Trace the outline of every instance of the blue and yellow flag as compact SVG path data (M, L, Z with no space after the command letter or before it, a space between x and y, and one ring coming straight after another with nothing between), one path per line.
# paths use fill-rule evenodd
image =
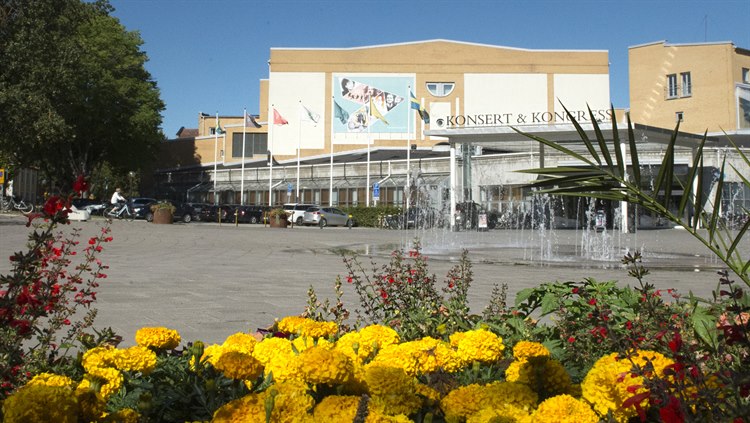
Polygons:
M430 117L428 113L424 107L417 99L410 90L410 107L415 110L419 113L420 117L426 124L430 124Z

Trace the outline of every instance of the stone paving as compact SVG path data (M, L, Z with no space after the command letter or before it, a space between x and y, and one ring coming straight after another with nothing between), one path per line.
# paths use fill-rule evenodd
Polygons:
M409 248L416 237L420 239L430 260L430 270L440 281L459 256L462 248L468 249L473 263L474 281L468 293L473 312L481 312L495 284L508 283L509 302L522 289L555 280L580 280L588 276L600 280L618 280L624 284L635 283L614 257L610 261L581 259L579 243L583 233L572 230L559 230L541 235L536 231L493 231L485 232L403 231L393 230L302 227L275 229L262 226L203 223L157 225L141 221L116 221L112 223L113 240L99 257L111 267L99 288L96 327L111 327L124 338L123 346L133 345L135 331L142 326L165 326L178 330L185 341L200 340L211 343L220 342L230 334L269 326L275 318L301 313L306 305L308 288L312 286L320 299L332 297L335 278L346 273L341 252L356 252L367 269L372 258L378 265L387 263L390 252L401 247ZM607 244L621 251L638 248L645 250L645 263L652 271L647 280L660 288L675 288L684 293L692 291L699 296L709 297L717 282L716 272L720 267L699 243L682 230L668 229L627 235L611 234ZM24 226L26 219L19 215L0 214L0 273L7 273L11 267L6 257L24 247L30 229ZM74 222L67 228L81 227L83 242L100 231L105 220L95 219L87 222ZM353 290L345 287L344 304L352 311L358 306ZM550 258L547 263L539 263L539 256ZM741 248L747 253L750 249L747 242ZM544 254L551 248L553 255Z

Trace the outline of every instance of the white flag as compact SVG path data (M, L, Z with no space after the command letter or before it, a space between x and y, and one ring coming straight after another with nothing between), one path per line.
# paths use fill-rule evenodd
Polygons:
M319 114L312 111L303 105L301 105L302 109L301 112L303 121L308 121L313 123L316 124L320 121L320 116Z

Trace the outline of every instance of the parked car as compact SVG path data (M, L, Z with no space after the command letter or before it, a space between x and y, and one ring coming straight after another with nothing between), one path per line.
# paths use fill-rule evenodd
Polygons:
M314 204L300 203L288 203L281 206L287 213L289 222L298 225L302 226L304 219L304 214L306 210L312 207L318 207Z
M253 224L262 223L264 210L262 206L250 205L240 205L235 207L234 211L233 216L236 216L236 221L239 223L249 223Z
M303 224L306 225L335 226L347 226L351 227L354 225L354 221L351 215L340 210L340 209L328 207L318 207L316 206L308 208L304 213L303 218Z
M177 202L169 201L175 208L173 215L173 221L181 221L185 223L189 223L195 219L194 212L193 208L186 203L181 203ZM153 213L150 206L157 203L151 203L148 205L148 209L145 213L145 219L149 222L153 222ZM163 200L156 202L165 202L169 200Z
M202 216L202 211L206 208L211 207L211 205L207 203L187 202L185 205L191 209L191 213L194 220L201 220Z
M201 209L200 216L200 220L208 222L217 222L221 219L221 222L226 222L229 218L233 217L234 207L230 205L210 205Z
M150 205L158 202L156 199L147 197L133 197L128 202L130 207L136 219L146 219L146 215L150 210Z

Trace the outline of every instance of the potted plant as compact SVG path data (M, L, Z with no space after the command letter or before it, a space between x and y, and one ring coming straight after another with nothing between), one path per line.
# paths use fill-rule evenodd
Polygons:
M285 210L281 208L273 208L268 213L268 220L270 227L286 228L288 224L288 216Z
M153 223L158 224L173 224L173 218L176 208L172 203L168 202L161 202L150 205L151 214L146 218Z

